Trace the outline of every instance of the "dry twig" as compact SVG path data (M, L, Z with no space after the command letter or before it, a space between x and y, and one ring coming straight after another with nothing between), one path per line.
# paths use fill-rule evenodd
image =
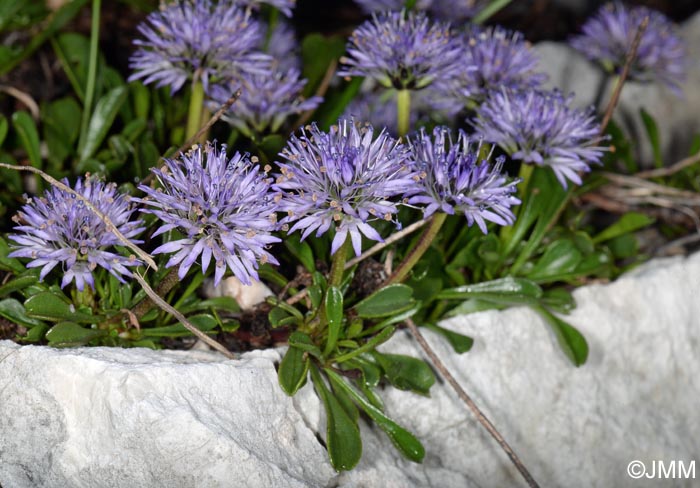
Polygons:
M700 162L700 151L695 154L681 160L669 167L659 168L640 172L635 175L638 178L650 178L670 176Z
M611 98L606 109L601 125L600 133L603 134L609 123L612 117L613 112L618 102L622 88L629 74L630 69L638 50L642 36L648 25L649 21L649 16L645 16L639 26L632 44L627 54L624 66L623 67Z
M435 367L456 392L459 397L473 413L479 422L497 442L501 448L505 451L509 458L521 474L530 487L537 487L539 486L520 459L486 416L456 380L428 343L416 325L411 319L407 319L406 323L411 333L429 358Z
M134 272L132 276L137 280L151 300L162 309L172 315L188 330L194 335L212 348L220 352L229 359L235 359L235 357L231 352L218 342L198 329L182 314L160 297L150 286L138 272Z

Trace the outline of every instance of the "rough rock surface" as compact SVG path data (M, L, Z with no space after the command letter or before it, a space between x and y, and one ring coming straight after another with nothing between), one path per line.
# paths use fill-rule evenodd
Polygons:
M0 484L4 487L293 487L300 486L381 487L464 487L519 486L523 483L504 455L447 388L434 385L431 399L388 389L383 394L389 414L419 435L428 452L422 466L400 459L384 435L363 425L364 457L355 471L338 475L330 468L317 436L324 422L317 399L307 385L294 400L286 397L277 386L274 363L280 359L277 350L246 354L241 360L229 361L208 353L105 349L57 350L0 342ZM690 257L654 261L611 284L588 286L574 292L579 306L567 319L585 334L591 347L589 362L581 368L573 368L560 351L548 327L526 308L481 313L448 320L442 325L472 335L477 340L471 352L457 356L436 335L425 334L452 371L517 452L542 486L590 487L697 486L694 480L630 479L626 470L631 460L700 463L700 374L700 253ZM401 333L384 346L390 352L420 354L408 336Z
M686 81L683 85L683 96L679 97L663 86L633 82L627 82L622 91L618 108L613 119L636 140L644 142L638 146L640 159L648 165L652 159L652 153L639 112L642 107L655 118L658 125L663 154L668 165L688 155L692 137L700 132L700 59L697 52L700 47L700 13L697 13L681 25L680 34L686 44L688 64ZM574 105L587 106L593 103L601 80L603 71L565 43L543 42L536 45L535 49L540 58L540 68L549 75L548 88L558 87L565 93L576 93ZM608 83L607 91L602 100L606 105L613 88L612 83Z

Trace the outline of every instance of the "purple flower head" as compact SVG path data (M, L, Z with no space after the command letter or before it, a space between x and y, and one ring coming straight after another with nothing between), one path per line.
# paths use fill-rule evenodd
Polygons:
M607 148L597 145L601 141L599 124L595 120L594 111L592 107L587 110L575 109L568 106L573 96L565 97L559 92L544 92L540 91L516 92L504 90L493 92L480 107L472 123L476 130L477 135L498 145L514 159L518 159L525 163L532 163L542 166L550 166L561 184L566 187L566 179L581 185L581 179L577 172L588 172L590 164L599 164L604 152Z
M262 4L267 4L279 10L287 17L292 17L292 10L295 6L297 0L235 0L240 4L252 9L259 10Z
M321 103L322 98L315 96L305 100L301 94L307 80L299 78L300 72L293 68L286 72L272 72L266 75L253 75L244 77L240 84L235 84L242 89L240 97L223 118L241 131L248 138L268 132L276 133L287 119L291 115L314 109ZM235 88L224 89L220 87L213 87L211 95L216 108L226 101Z
M537 72L538 58L520 32L513 32L500 27L491 27L484 29L475 28L461 38L463 49L462 64L472 69L460 69L452 78L439 80L435 85L435 90L443 94L448 106L457 107L469 105L471 103L481 103L490 90L505 88L517 90L537 87L547 79L546 75Z
M649 24L642 36L636 56L631 65L629 75L631 79L645 82L658 80L665 84L678 94L682 94L680 84L685 79L685 49L673 23L661 13L644 7L627 8L620 3L615 2L601 7L597 14L586 22L582 28L583 34L572 39L570 44L590 59L599 63L608 71L618 73L622 70L627 54L630 49L638 29L644 18L649 16Z
M108 249L122 244L102 219L72 194L58 188L51 188L41 197L29 200L13 220L22 223L14 228L21 233L8 236L16 243L9 257L20 257L33 259L26 267L42 267L40 274L41 281L58 264L62 265L64 273L61 288L75 280L78 291L83 291L86 283L94 289L93 271L99 266L107 270L120 281L124 282L122 276L132 276L127 267L141 264L135 256L125 257ZM129 221L134 210L126 196L118 192L115 184L106 184L89 176L76 182L74 189L110 220L123 235L134 243L143 242L132 239L144 229L142 220ZM63 183L68 184L68 180L64 178Z
M258 280L258 262L278 264L275 258L265 250L266 246L281 240L269 233L276 228L275 210L276 206L269 191L271 181L248 157L237 152L229 159L226 155L226 146L196 146L176 160L166 159L164 167L151 169L163 187L156 190L142 184L139 188L149 196L140 201L153 208L142 210L158 217L164 224L153 234L155 236L177 228L185 238L167 242L154 250L152 254L175 253L167 263L166 268L180 264L178 275L182 280L201 254L202 273L206 271L213 256L215 263L215 285L219 283L228 267L241 282L250 286L252 278Z
M462 55L460 43L454 38L449 25L434 22L422 13L404 12L387 12L375 16L358 27L353 33L347 47L348 56L341 59L345 66L337 73L342 76L364 76L374 79L387 88L418 90L427 86L437 79L449 75L461 65Z
M416 184L415 175L407 166L408 149L383 131L375 139L373 127L367 125L359 128L352 119L342 119L327 134L314 125L302 131L300 137L292 136L281 154L288 162L279 164L281 172L273 188L280 191L280 211L286 211L288 215L282 220L281 224L295 223L288 232L303 230L302 240L315 230L317 237L325 233L334 225L336 230L331 252L335 253L350 235L356 256L361 253L361 234L374 241L382 241L381 235L367 222L378 219L392 221L398 209L392 198L402 196Z
M448 128L439 126L434 128L432 137L425 133L424 129L409 140L414 156L414 166L420 177L420 192L410 197L407 203L422 206L425 218L438 211L451 215L463 212L470 227L475 221L483 233L487 233L486 220L501 225L511 225L516 218L509 207L519 204L520 200L514 196L518 180L511 181L501 172L505 157L500 157L493 166L489 164L490 153L486 159L479 161L481 142L473 148L464 132L460 130L457 143L454 144Z
M263 73L269 69L270 57L256 51L261 39L260 25L231 0L223 0L213 4L211 0L179 0L174 3L164 5L160 10L148 15L147 22L137 26L144 39L133 41L139 47L130 60L130 67L136 71L129 77L129 82L141 78L146 85L155 82L157 87L170 86L172 93L176 92L189 80L200 78L207 91L210 83L215 83L222 79L235 78L244 73Z

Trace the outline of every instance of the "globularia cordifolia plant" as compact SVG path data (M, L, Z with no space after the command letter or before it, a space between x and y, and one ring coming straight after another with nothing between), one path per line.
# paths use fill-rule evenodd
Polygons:
M252 334L261 327L288 345L278 371L280 387L291 396L310 380L327 410L326 445L334 469L352 469L362 456L359 410L386 432L402 454L419 463L425 455L419 440L388 417L377 389L385 384L427 395L435 381L433 370L421 360L379 349L400 327L418 324L439 334L460 354L470 350L472 338L440 327L439 320L448 315L516 305L529 306L547 320L566 355L578 366L587 361L587 340L560 316L575 306L569 286L589 277L611 277L618 271L612 238L590 237L591 228L570 203L585 175L606 162L608 139L593 109L574 109L572 96L544 90L538 60L520 32L463 22L456 26L434 18L450 2L420 1L407 10L402 2L380 2L385 7L355 29L347 42L345 55L332 56L317 36L298 45L290 28L276 14L292 16L294 1L177 0L150 14L140 28L131 62L136 120L123 120L124 132L108 138L110 149L84 151L74 167L92 165L113 180L125 174L121 188L97 176L62 180L65 187L51 188L29 199L17 214L9 245L0 239L0 263L17 276L1 289L15 294L1 302L0 312L28 329L23 340L60 346L90 344L157 347L195 331L208 341ZM684 54L667 21L649 10L628 10L615 3L589 22L575 45L617 73L624 62L641 15L651 17L631 70L632 77L679 86ZM231 297L207 298L199 294L205 279L217 285L231 276L247 286L263 281L275 295L247 312ZM176 133L186 123L182 149L154 156L154 133ZM417 114L420 107L445 105L453 128ZM101 157L111 152L138 154L134 172ZM461 2L451 17L465 19L484 11L484 2ZM220 106L225 124L204 125L205 107L214 113ZM607 234L623 238L630 228L627 222ZM361 92L362 77L380 91ZM170 310L146 293L151 287Z

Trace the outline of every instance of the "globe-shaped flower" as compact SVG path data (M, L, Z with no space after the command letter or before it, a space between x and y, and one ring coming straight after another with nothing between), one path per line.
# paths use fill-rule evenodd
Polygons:
M546 92L538 91L518 92L503 90L491 94L478 110L478 116L471 121L477 135L498 145L514 159L522 160L522 162L551 167L560 183L566 188L566 179L581 185L581 179L577 172L588 172L591 164L598 164L606 148L598 145L601 140L599 125L596 121L592 107L587 110L576 109L569 107L572 97L565 98L560 92Z
M127 268L141 264L134 256L125 257L111 249L122 244L102 219L74 195L58 188L51 188L41 197L29 200L14 219L19 225L14 228L20 233L8 236L15 244L9 256L32 259L27 268L42 267L40 274L41 281L55 267L61 263L63 269L62 288L74 280L79 291L83 291L86 283L94 289L93 271L99 266L107 270L120 281L124 282L122 276L132 276ZM91 177L76 182L74 190L86 199L106 217L128 239L135 243L142 242L132 239L144 229L142 220L130 220L133 210L126 196L118 192L115 184L106 184ZM68 180L64 178L63 183L68 184Z
M250 286L251 278L258 279L257 270L260 262L279 263L266 249L267 245L281 241L269 233L276 228L275 210L276 206L269 192L271 180L248 157L237 152L229 159L226 155L226 146L196 146L178 159L166 159L164 167L151 169L163 188L154 189L142 184L139 188L149 196L139 201L149 206L144 212L153 214L164 223L153 236L175 229L183 234L184 238L167 242L154 250L152 254L175 253L167 262L166 267L179 265L178 275L182 280L200 255L202 272L206 272L213 256L215 263L215 285L219 283L228 267L241 282Z
M620 3L612 3L602 6L597 14L587 21L582 28L583 34L572 39L570 44L590 59L599 63L610 72L619 73L624 66L627 54L631 47L637 31L644 18L649 16L649 23L641 38L635 58L631 65L629 75L631 79L644 82L659 80L677 93L681 93L680 83L685 79L685 49L673 23L661 13L642 7L627 8Z
M279 222L284 225L295 221L289 232L302 230L302 240L316 230L316 236L324 235L334 224L336 232L331 250L333 254L342 246L349 233L356 255L361 254L361 234L374 241L382 241L381 235L367 222L379 219L392 221L398 210L394 198L402 196L416 184L416 174L407 167L408 152L406 147L383 131L375 138L373 128L368 125L359 128L353 120L341 119L327 134L314 125L302 131L300 137L292 136L281 154L288 162L279 164L281 172L273 188L280 191L279 202L280 210L289 214Z
M426 87L435 80L448 75L458 69L463 69L461 45L453 36L448 24L435 23L422 13L407 12L387 12L378 15L358 27L353 33L347 47L348 56L341 59L345 66L338 73L342 76L366 76L374 79L386 87L393 87L400 90L409 89L416 90Z
M267 132L276 133L290 115L297 114L316 108L321 102L322 98L316 96L306 99L301 95L302 90L306 83L306 79L300 79L300 72L293 68L285 72L274 71L265 75L253 75L244 77L240 84L235 85L241 87L241 96L223 118L237 128L245 135L249 137L258 136ZM235 88L224 89L220 87L213 87L211 96L217 107L225 102Z
M409 139L413 154L413 166L420 176L420 192L410 197L407 203L421 206L426 218L439 211L451 215L459 213L464 214L470 227L475 221L483 233L487 233L486 220L501 225L511 225L515 219L510 207L519 204L520 200L514 196L518 180L509 181L502 171L504 158L500 157L493 166L488 162L490 156L480 161L481 143L473 147L465 133L460 130L457 143L453 142L449 129L439 126L434 128L432 137L423 130Z
M546 75L537 72L538 58L520 32L513 32L500 27L491 27L484 29L474 28L460 38L463 48L463 64L473 68L459 70L452 78L438 80L433 89L443 96L448 105L463 107L475 103L481 103L490 90L505 88L517 90L537 87L546 80Z
M170 86L171 93L178 91L188 80L201 79L206 91L210 82L237 77L244 73L263 73L269 69L270 57L255 50L260 45L261 33L259 24L243 9L230 0L223 0L213 4L211 0L178 0L149 15L146 22L137 27L144 39L133 41L139 47L130 60L130 67L135 70L128 80L143 79L145 84L154 83L158 86Z

